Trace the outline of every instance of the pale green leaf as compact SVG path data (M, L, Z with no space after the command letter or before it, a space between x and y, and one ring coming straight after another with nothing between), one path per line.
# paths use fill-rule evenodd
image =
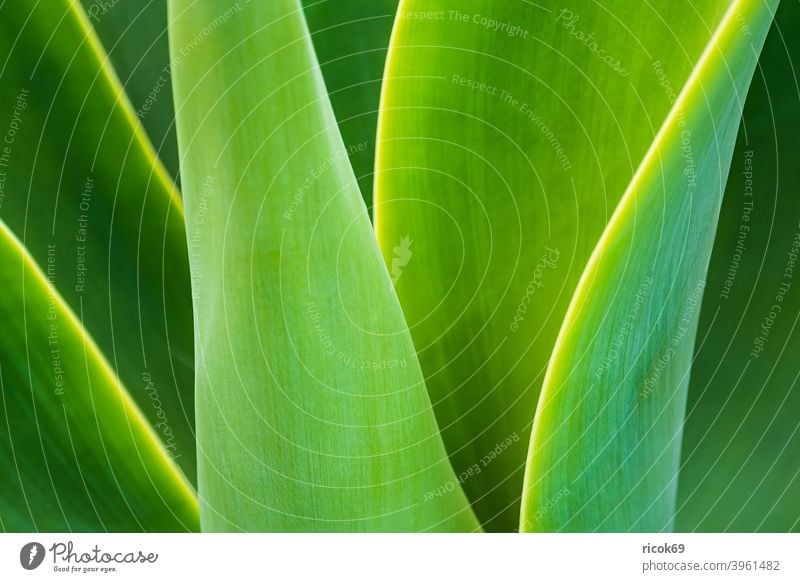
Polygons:
M199 482L202 527L208 531L247 530L286 531L469 531L479 528L447 460L406 324L382 261L324 86L298 0L275 0L228 7L212 0L174 0L170 2L171 57L198 31L216 21L211 35L172 67L185 198L195 300ZM440 488L455 492L436 495Z

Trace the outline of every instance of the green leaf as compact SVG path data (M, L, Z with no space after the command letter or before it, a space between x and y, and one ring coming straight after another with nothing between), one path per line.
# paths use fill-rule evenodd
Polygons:
M197 531L199 523L198 505L193 491L138 408L134 404L91 339L84 332L78 319L52 286L55 248L46 263L47 275L41 271L4 224L0 223L0 289L0 317L5 322L0 341L0 415L5 425L0 438L0 468L4 477L0 504L0 529L7 531Z
M797 328L800 305L796 263L800 238L800 202L795 191L800 175L797 159L800 152L800 96L793 70L800 57L800 39L795 32L800 21L800 5L784 1L778 11L747 98L731 174L726 191L702 309L688 401L676 527L685 531L800 531L800 392L797 387L800 338Z
M303 0L304 11L330 98L346 146L350 152L350 159L366 204L371 208L376 134L383 69L398 0Z
M178 157L174 121L174 111L169 66L169 50L167 30L167 0L116 0L112 2L99 0L81 0L91 24L106 50L137 116L146 130L164 164L172 176L178 178Z
M410 337L379 252L326 92L298 0L274 0L224 8L212 0L171 0L171 56L203 27L214 28L201 44L173 67L185 199L195 292L199 477L202 529L209 531L246 530L287 531L470 531L478 527L445 454Z
M0 216L41 265L53 259L54 284L91 335L190 479L195 477L195 449L193 431L193 350L190 278L181 205L177 192L147 139L79 3L63 0L34 3L15 0L0 5L0 139L4 140L0 158Z
M663 531L673 526L686 396L695 335L718 216L746 92L778 1L738 0L730 6L625 193L588 264L572 300L549 365L535 419L526 474L520 527L526 531ZM742 22L748 26L749 34L743 34Z
M380 123L375 218L379 241L411 329L447 448L480 520L488 530L509 531L517 527L527 445L545 369L570 300L591 253L621 197L727 6L724 0L637 3L626 0L598 3L471 0L464 2L408 0L402 3L389 57Z

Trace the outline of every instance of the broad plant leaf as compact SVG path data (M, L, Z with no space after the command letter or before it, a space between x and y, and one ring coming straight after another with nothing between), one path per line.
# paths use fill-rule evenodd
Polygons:
M195 302L197 389L198 478L202 528L207 531L250 530L286 531L471 531L479 528L448 461L407 328L383 262L335 121L298 0L277 0L236 5L209 0L174 0L170 2L171 55L209 21L224 21L186 58L172 68L190 246Z
M167 0L116 0L112 2L93 0L81 0L91 25L103 44L137 116L145 128L164 165L175 179L179 178L177 144L174 121L174 112L169 65L169 50L167 30Z
M47 261L45 274L8 229L0 222L0 318L5 322L0 340L0 415L4 424L0 444L0 469L4 478L0 498L0 531L196 531L199 526L198 504L193 490L169 455L165 454L163 443L117 379L110 366L51 283L53 262Z
M624 0L600 3L470 0L465 2L406 0L401 6L389 56L379 130L375 212L376 231L410 327L451 460L485 529L507 531L517 528L529 433L546 366L572 294L603 229L729 4L724 0L637 3Z
M0 4L0 133L4 141L0 161L0 216L41 265L51 260L54 284L91 335L191 481L195 478L195 453L193 429L193 346L189 265L180 199L174 186L151 146L79 2L62 0L35 3L13 0Z
M377 121L384 65L398 0L303 0L304 11L326 85L345 145L350 152L350 160L366 204L371 208Z
M744 101L777 1L735 0L730 6L625 193L591 257L569 307L548 368L532 432L520 525L524 531L660 531L673 528L686 396L697 325L721 201L727 179Z
M798 386L800 335L797 328L800 305L796 263L800 241L800 201L796 194L800 171L797 161L800 150L800 93L794 69L800 57L800 39L795 32L800 21L800 5L785 1L780 7L765 46L748 96L721 215L701 314L688 400L676 528L685 531L799 531L800 525L800 390Z

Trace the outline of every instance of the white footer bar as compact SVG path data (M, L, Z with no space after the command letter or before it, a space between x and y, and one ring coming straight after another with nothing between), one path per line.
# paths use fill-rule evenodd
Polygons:
M458 582L504 580L588 580L635 580L800 581L800 534L573 534L431 535L372 534L350 535L308 534L1 534L0 539L0 580L86 580L131 581L176 580L183 582L221 578L227 582L246 580L388 581L417 582L454 580Z

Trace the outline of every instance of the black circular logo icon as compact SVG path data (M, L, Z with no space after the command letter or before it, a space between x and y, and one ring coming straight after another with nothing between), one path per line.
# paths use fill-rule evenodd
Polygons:
M45 557L45 549L43 545L37 542L30 542L23 546L20 552L20 562L23 568L27 570L32 570L38 567L43 561Z

